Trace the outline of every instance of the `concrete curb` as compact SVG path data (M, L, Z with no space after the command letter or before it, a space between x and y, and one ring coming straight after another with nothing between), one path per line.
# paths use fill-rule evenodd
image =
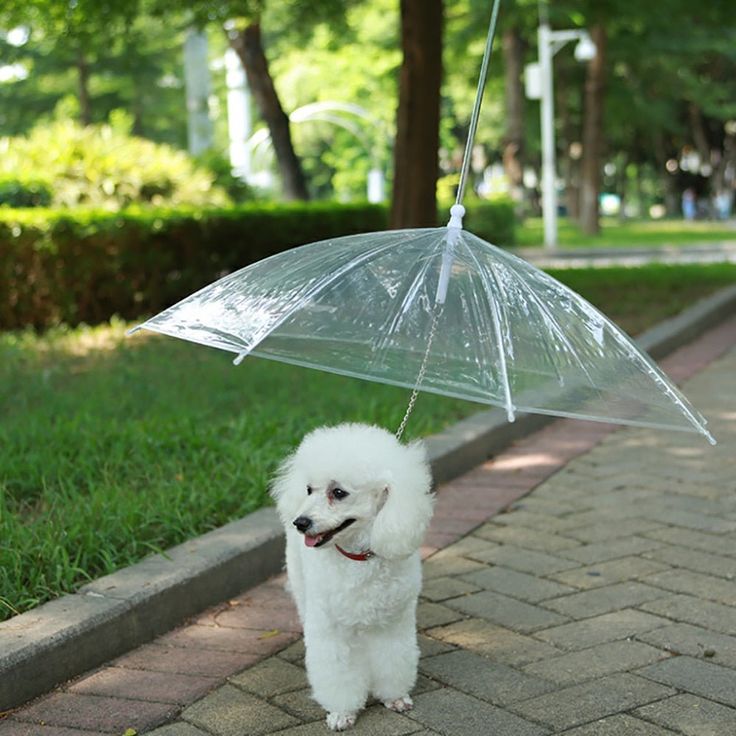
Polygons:
M280 571L283 564L283 531L274 509L267 508L157 555L88 584L74 594L67 595L0 624L0 711L15 707L53 688L58 684L153 639L198 612L259 583ZM507 423L504 410L494 409L477 413L426 440L436 483L443 483L466 472L513 442L556 419L541 415L520 415L514 424ZM641 335L637 344L656 358L662 357L736 311L736 285L723 290Z

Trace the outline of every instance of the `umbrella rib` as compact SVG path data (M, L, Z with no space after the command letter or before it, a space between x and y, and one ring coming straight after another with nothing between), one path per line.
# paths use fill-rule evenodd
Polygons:
M503 337L501 331L501 316L499 312L499 306L489 290L485 281L482 277L481 265L477 258L469 246L467 249L480 275L484 290L491 309L494 328L499 349L501 376L503 383L505 399L505 405L508 421L513 422L515 418L515 408L512 400ZM488 271L496 286L499 292L503 295L503 290L500 286L492 269L489 267ZM508 320L504 309L503 312L503 320L508 334Z
M419 268L412 280L403 291L400 299L397 300L397 307L388 327L386 332L380 342L378 350L382 350L387 344L390 338L396 331L400 325L402 316L405 314L407 301L413 298L422 282L423 282L432 262L432 258L427 258L425 253L420 253L412 265L412 269L419 263L424 259L426 261ZM411 269L407 269L410 274Z
M598 391L595 381L593 380L584 363L578 355L563 330L559 327L550 313L546 305L541 301L539 297L522 279L518 279L519 285L523 287L546 318L548 324L555 334L557 336L583 372L591 386ZM559 376L560 375L556 367L555 368Z
M393 241L376 249L355 258L348 264L332 271L319 280L316 284L305 292L302 296L295 300L295 304L290 307L271 325L253 340L250 348L239 353L235 360L237 364L261 342L288 319L304 304L309 301L318 293L327 287L336 280L342 277L359 266L361 266L379 256L389 249L396 247L397 242ZM409 242L418 239L427 233L423 233L407 240Z

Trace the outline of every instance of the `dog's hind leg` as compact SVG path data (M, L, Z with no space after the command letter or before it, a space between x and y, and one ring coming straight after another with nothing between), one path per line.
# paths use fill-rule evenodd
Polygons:
M419 657L414 608L407 609L399 622L371 633L369 641L369 652L371 675L371 691L386 707L399 712L409 711L414 706L409 694L416 681Z

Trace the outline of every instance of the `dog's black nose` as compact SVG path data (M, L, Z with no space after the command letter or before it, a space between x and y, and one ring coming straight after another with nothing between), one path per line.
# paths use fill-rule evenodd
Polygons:
M305 532L311 527L313 523L311 519L305 516L301 516L294 520L293 525L301 532Z

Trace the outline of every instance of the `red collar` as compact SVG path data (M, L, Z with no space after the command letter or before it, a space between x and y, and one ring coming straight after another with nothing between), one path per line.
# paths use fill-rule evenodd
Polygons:
M354 553L348 552L340 547L339 545L335 544L336 549L344 556L352 560L357 561L365 561L375 556L375 553L370 550L364 552L358 553Z

